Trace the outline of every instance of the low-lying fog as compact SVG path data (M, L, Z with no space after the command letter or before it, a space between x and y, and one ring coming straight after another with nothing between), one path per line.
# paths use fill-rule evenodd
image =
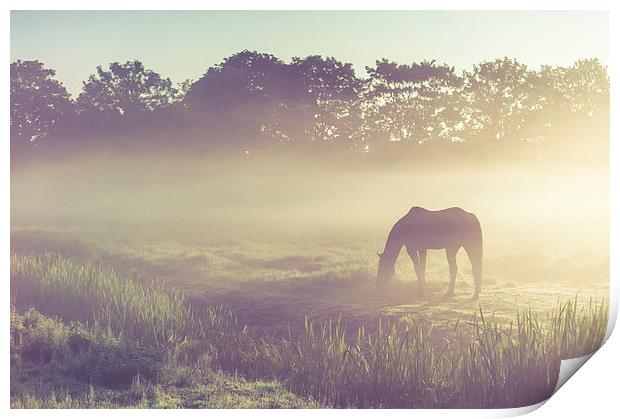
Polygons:
M322 162L320 158L248 156L241 158L210 158L202 156L159 155L122 157L103 154L96 155L69 156L43 164L39 162L14 167L11 176L11 205L12 229L53 229L70 228L73 232L95 228L112 241L115 236L137 240L147 237L176 240L224 240L231 237L260 242L312 241L321 240L384 240L393 223L414 205L434 209L457 206L477 214L483 227L486 261L525 271L540 258L554 260L559 274L571 276L569 270L585 277L607 278L608 242L608 171L606 166L549 164L544 161L449 165L445 163L418 165L345 165ZM369 258L379 249L369 246Z

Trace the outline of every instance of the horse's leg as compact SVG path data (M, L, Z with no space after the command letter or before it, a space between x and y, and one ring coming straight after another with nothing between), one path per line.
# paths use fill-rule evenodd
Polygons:
M421 283L425 286L425 276L426 262L426 258L427 250L426 249L425 249L418 250L419 269L420 273L419 274Z
M466 245L465 248L471 263L472 268L472 272L474 280L475 289L473 297L474 299L478 298L481 291L482 273L482 243L476 243L474 244Z
M457 272L457 268L456 255L459 249L451 248L446 248L446 255L449 267L450 281L449 288L446 296L451 298L454 294L455 288L455 284Z
M412 260L413 262L420 289L420 294L424 297L425 289L424 275L421 269L420 262L418 252L414 249L410 247L407 247L407 252Z

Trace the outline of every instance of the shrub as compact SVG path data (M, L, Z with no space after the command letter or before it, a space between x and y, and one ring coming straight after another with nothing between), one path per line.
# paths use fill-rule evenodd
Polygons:
M164 353L160 350L128 343L108 336L94 334L80 323L73 323L68 327L57 319L44 316L35 309L31 308L21 315L11 308L11 353L13 362L12 375L28 374L28 365L35 365L39 368L47 368L60 375L70 375L83 381L108 386L127 386L131 384L133 377L139 374L147 380L155 381L164 361Z

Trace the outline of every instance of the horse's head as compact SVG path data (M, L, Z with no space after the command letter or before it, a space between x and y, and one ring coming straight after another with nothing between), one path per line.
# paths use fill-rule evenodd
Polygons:
M377 280L377 289L383 289L389 280L394 276L395 272L394 263L390 263L390 262L386 260L383 253L376 253L379 257L378 271Z

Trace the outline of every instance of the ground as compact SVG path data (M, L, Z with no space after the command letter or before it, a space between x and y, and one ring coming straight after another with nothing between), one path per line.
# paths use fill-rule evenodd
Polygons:
M360 236L315 239L310 242L298 239L265 240L259 237L203 240L195 238L168 236L163 232L138 239L127 234L120 228L106 228L106 235L98 231L92 235L70 229L13 228L12 249L17 252L57 251L66 256L82 259L99 259L122 273L146 283L156 281L183 291L194 304L223 304L233 309L242 322L273 333L285 333L303 326L305 316L320 321L341 316L352 326L362 324L372 328L378 316L400 318L404 316L422 317L434 320L469 320L480 307L507 321L513 319L519 311L529 307L543 316L557 307L557 303L576 297L583 302L608 296L608 280L601 268L605 261L590 266L590 272L564 275L559 262L535 262L536 256L530 256L529 267L509 265L506 255L490 257L486 262L482 293L479 300L472 300L473 287L470 266L464 251L458 255L459 270L455 297L448 300L443 298L448 286L447 264L443 251L430 251L427 266L427 294L421 298L411 262L403 250L397 265L397 274L384 292L377 291L375 285L377 251L384 245L380 239Z
M22 254L53 252L77 261L69 271L62 267L60 278L80 277L82 262L99 262L113 268L110 274L93 277L120 284L129 277L151 290L174 289L183 292L193 307L222 305L233 312L240 323L228 323L221 316L209 327L191 325L191 331L213 331L206 376L191 374L189 379L176 380L177 371L196 366L193 357L189 364L178 363L172 352L168 352L173 373L157 373L142 386L113 389L99 387L91 389L83 373L76 392L67 391L65 370L20 378L26 369L12 369L13 407L278 407L355 406L360 407L519 406L540 402L554 389L559 357L576 357L597 349L608 318L602 300L609 296L606 257L572 258L560 252L559 258L532 250L507 252L487 241L482 295L474 301L470 264L464 251L457 256L459 271L455 297L443 298L449 284L445 253L431 250L427 259L427 294L421 297L411 262L403 251L395 269L397 273L384 291L376 288L377 255L383 244L382 234L363 232L279 235L248 230L233 232L198 226L160 225L131 225L82 223L78 220L61 225L25 225L12 221L11 252ZM125 378L134 376L133 357L114 350L123 360ZM577 296L577 305L586 306L591 298L597 304L584 312L565 304L562 315L555 310ZM108 371L106 357L89 362L99 371ZM204 354L204 341L196 348L190 343L184 354ZM41 387L41 379L62 382L50 392ZM316 325L332 319L327 328L309 327L308 318ZM46 274L33 274L45 290ZM494 365L492 375L478 364ZM466 390L484 385L484 394ZM500 322L479 321L482 314ZM134 305L130 313L139 314L145 311ZM436 356L442 364L423 362ZM115 306L107 299L101 311ZM42 307L51 300L44 298L35 304ZM115 295L116 285L102 295ZM26 290L22 298L40 294ZM526 358L527 369L517 362ZM548 338L541 338L539 324ZM162 313L170 313L166 304Z

